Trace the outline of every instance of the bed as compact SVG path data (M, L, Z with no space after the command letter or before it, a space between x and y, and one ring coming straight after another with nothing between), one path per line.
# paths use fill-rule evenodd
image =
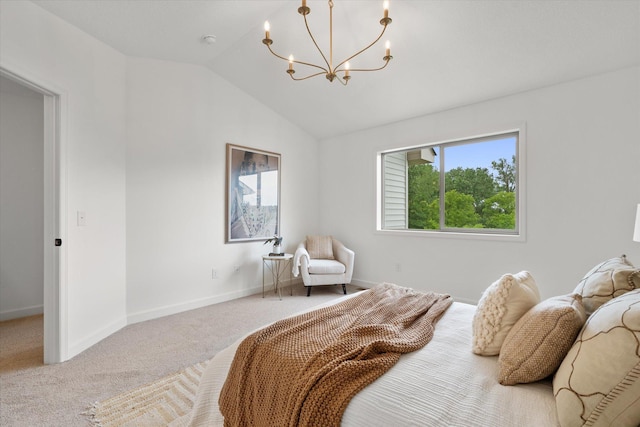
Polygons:
M468 304L454 302L438 321L432 340L420 350L402 355L398 363L382 376L362 390L352 399L342 417L342 426L368 426L383 425L416 426L557 426L558 422L551 381L544 381L512 387L501 386L497 381L497 357L483 357L471 353L471 323L476 307ZM224 420L218 408L218 397L237 348L242 340L238 341L213 358L202 378L193 411L172 425L177 426L193 425L222 426ZM351 299L356 294L345 297Z
M587 273L571 293L541 300L537 285L529 272L503 275L485 290L477 306L449 301L430 326L429 340L423 347L400 355L388 370L348 399L337 425L347 426L550 426L609 426L640 427L640 272L623 255L600 263ZM226 398L234 378L240 357L234 362L236 351L241 354L250 340L269 329L279 329L280 322L298 324L300 319L348 305L373 292L374 288L344 297L256 331L217 354L211 361L201 380L192 411L174 422L172 426L223 426L225 420L217 404ZM382 284L377 287L396 289L396 285ZM307 424L294 422L289 425L327 425L323 423Z

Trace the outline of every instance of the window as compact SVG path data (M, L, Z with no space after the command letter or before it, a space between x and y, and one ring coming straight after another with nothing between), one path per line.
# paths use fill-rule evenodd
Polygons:
M393 230L506 235L521 235L521 192L519 181L521 172L519 151L520 141L520 131L512 131L493 135L426 145L379 153L380 165L379 190L379 230Z

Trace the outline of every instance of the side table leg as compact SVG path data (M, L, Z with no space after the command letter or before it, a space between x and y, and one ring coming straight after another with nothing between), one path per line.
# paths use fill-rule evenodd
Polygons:
M288 268L289 276L289 283L288 281L290 288L290 296L294 295L293 294L292 274L292 259L290 259L288 263L286 268Z
M276 286L278 293L279 299L282 300L281 291L281 282L280 284L281 272L282 263L279 259L277 262L276 260L276 278L275 280Z

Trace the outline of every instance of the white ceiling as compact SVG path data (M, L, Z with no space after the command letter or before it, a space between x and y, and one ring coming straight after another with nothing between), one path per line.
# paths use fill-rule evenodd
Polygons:
M302 18L297 12L300 1L142 0L33 0L33 2L129 56L154 58L202 65L209 68L316 137L320 139L574 79L640 64L640 0L536 0L390 0L390 16L393 20L382 41L351 63L352 68L382 65L383 40L390 39L394 58L385 70L373 73L354 73L347 87L320 77L300 82L293 82L286 73L287 63L272 56L261 42L264 37L263 22L270 20L274 50L285 57L292 53L299 60L318 63L319 57L307 36ZM341 61L373 40L381 30L382 1L334 0L334 56ZM320 46L328 44L328 6L325 0L308 0L312 13L307 17ZM205 34L216 34L216 44L206 44L201 38ZM301 66L297 66L296 77L304 74Z

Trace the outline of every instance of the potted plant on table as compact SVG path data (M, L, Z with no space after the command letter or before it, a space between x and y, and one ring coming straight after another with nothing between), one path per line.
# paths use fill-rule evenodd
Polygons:
M282 255L283 253L282 247L281 244L283 240L283 237L281 236L274 235L274 236L268 239L264 242L264 244L271 243L273 243L273 250L271 254L278 255Z

